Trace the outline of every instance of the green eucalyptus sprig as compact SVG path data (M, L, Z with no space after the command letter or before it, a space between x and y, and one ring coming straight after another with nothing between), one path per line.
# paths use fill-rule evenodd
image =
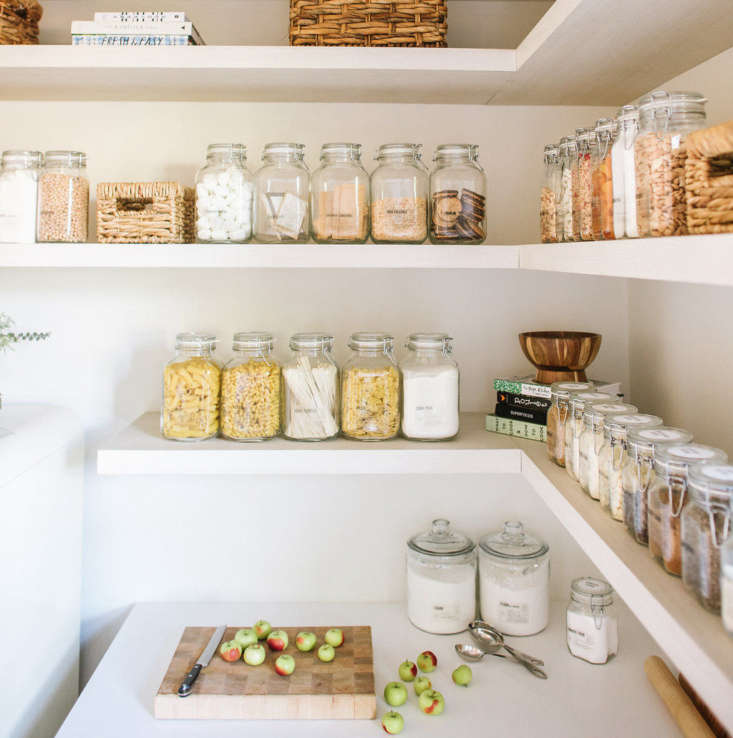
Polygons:
M14 332L12 329L15 324L12 318L5 313L0 313L0 351L4 351L9 349L19 342L36 342L45 340L50 336L50 332Z

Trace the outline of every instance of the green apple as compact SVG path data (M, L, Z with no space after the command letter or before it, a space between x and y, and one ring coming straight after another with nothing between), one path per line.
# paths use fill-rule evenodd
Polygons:
M437 665L437 656L431 651L424 651L417 656L417 665L420 671L428 673L433 672Z
M269 622L265 620L258 620L255 624L253 628L259 640L263 640L267 638L271 632L272 628Z
M414 684L414 689L417 696L420 696L425 690L431 689L432 685L430 680L426 677L420 676L415 679Z
M429 715L440 715L444 709L444 699L441 693L432 689L428 689L420 694L418 701L419 706L422 711Z
M282 676L288 676L292 674L295 669L295 660L290 654L282 654L275 660L275 671Z
M417 667L415 663L408 660L406 660L400 664L398 671L400 679L406 682L412 682L417 675Z
M389 734L400 734L404 727L404 720L401 714L395 711L389 711L383 715L382 722L382 726L384 731Z
M318 659L324 662L330 662L334 660L335 656L335 649L330 644L324 643L319 648L317 652Z
M452 678L455 684L461 686L465 687L469 685L472 679L472 671L469 666L464 664L456 668L452 673Z
M342 645L344 641L344 636L342 630L338 628L330 628L326 633L324 639L326 643L336 648Z
M408 693L405 685L400 682L394 681L387 684L384 689L384 699L389 705L394 707L403 705L407 700Z
M316 644L316 635L311 632L299 632L296 636L295 643L296 647L299 651L306 652L312 651Z
M266 655L266 650L263 645L256 643L248 646L245 650L243 655L243 659L249 666L256 666L260 665L265 661Z
M233 662L238 660L242 654L242 648L236 641L232 640L233 641L227 641L221 644L220 649L220 656L226 661Z
M244 649L253 644L257 643L258 637L254 629L252 628L245 628L237 631L233 639Z
M283 630L272 630L267 638L267 644L272 651L283 651L288 647L289 641L288 634Z

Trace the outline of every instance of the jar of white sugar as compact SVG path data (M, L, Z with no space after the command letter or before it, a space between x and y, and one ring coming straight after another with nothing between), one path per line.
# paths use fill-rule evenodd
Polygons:
M429 530L418 534L408 540L407 563L407 588L408 618L417 628L433 634L451 634L463 631L475 617L476 603L476 547L473 541L465 535L452 529L448 520L436 519Z
M412 440L433 441L450 439L456 436L459 430L459 368L452 356L451 336L440 333L414 333L409 336L407 347L410 353L401 364L403 379L403 403L402 434Z
M574 580L571 584L570 599L566 612L566 643L572 655L593 664L604 664L618 653L618 621L613 596L613 590L609 584L603 580L592 577L583 577Z
M0 164L0 243L34 243L36 239L38 183L42 160L42 155L40 151L10 150L3 152Z
M549 590L550 568L549 546L524 530L523 523L516 521L509 521L504 524L503 530L484 536L479 543L479 570L481 617L506 635L529 636L540 632L547 626L549 614Z

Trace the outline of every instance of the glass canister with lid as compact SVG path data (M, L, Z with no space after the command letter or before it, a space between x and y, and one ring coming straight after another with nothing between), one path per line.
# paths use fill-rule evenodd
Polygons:
M579 452L579 442L583 427L583 413L586 405L595 402L612 402L618 398L608 393L590 391L571 393L568 403L568 415L565 425L565 468L571 478L578 482Z
M540 219L541 241L545 243L552 243L558 241L557 199L559 198L559 185L560 171L559 148L557 144L551 144L544 147L544 180L541 191L540 202Z
M565 429L567 420L569 416L569 401L571 394L581 392L593 390L594 386L592 382L576 382L563 381L554 383L550 386L551 398L551 403L547 413L546 434L548 454L551 460L560 466L565 466Z
M32 243L36 242L37 226L38 182L44 155L38 151L8 150L3 152L0 164L0 243Z
M86 153L73 151L49 151L45 153L43 170L40 175L38 189L38 242L59 242L82 243L87 241L88 235L89 203L89 184L86 167Z
M571 582L570 600L566 612L566 642L571 655L594 664L604 664L618 653L618 619L611 586L603 580L592 577L582 577Z
M638 237L636 218L636 189L634 155L634 140L636 136L638 127L638 108L634 105L626 105L620 108L617 115L617 135L612 148L612 167L614 202L614 230L616 238L627 237Z
M274 339L271 333L263 331L245 331L234 334L232 348L234 355L222 370L221 414L221 432L223 437L242 442L266 440L277 436L280 430L281 380L281 366L273 357Z
M265 146L262 157L263 165L255 174L255 190L256 191L254 233L256 240L265 243L307 243L309 232L309 201L310 175L304 160L305 145L295 143L270 143Z
M293 440L319 441L335 437L339 431L339 392L338 369L332 355L333 336L323 333L297 333L290 338L291 358L282 365L282 427L284 436Z
M419 629L436 634L451 634L463 631L475 617L476 603L476 546L469 537L451 528L448 520L438 519L433 521L431 529L413 536L407 543L407 603L409 620Z
M682 578L684 586L697 596L700 603L708 610L719 613L721 606L721 549L730 534L731 512L731 501L733 497L733 465L723 464L703 464L691 468L688 473L688 489L691 499L681 513Z
M216 337L207 333L183 332L176 335L175 356L165 366L163 374L161 425L161 434L168 439L182 441L199 441L216 436L219 429L219 406L221 373L219 364L214 357Z
M690 498L687 492L688 471L694 465L707 463L724 464L727 460L727 454L719 449L699 444L687 443L681 444L661 445L654 451L654 479L648 490L648 543L651 555L663 565L667 572L677 576L681 576L681 535L680 516Z
M577 144L574 136L561 138L559 146L560 180L558 211L558 236L559 240L567 242L576 240L575 236L573 202L574 202L573 177L574 166L577 158Z
M479 163L478 145L470 144L445 144L437 147L434 159L435 166L430 177L431 206L430 233L432 244L481 244L486 237L486 200L487 182L485 173Z
M420 158L421 144L385 144L379 147L377 155L378 166L371 176L371 235L375 243L422 243L427 239L429 175Z
M525 530L520 521L509 521L504 524L503 529L482 537L479 543L479 570L481 617L506 635L527 636L541 632L547 626L549 615L549 593L550 563L549 546Z
M206 162L196 175L196 240L203 243L245 243L252 237L254 187L253 178L246 166L246 146L235 143L209 144L207 149Z
M593 240L592 205L592 162L597 153L597 139L594 129L590 128L576 128L577 152L576 168L577 174L577 197L574 189L574 218L577 222L580 240Z
M342 368L341 414L343 435L357 440L378 441L394 438L399 432L400 422L401 376L394 354L394 339L390 334L379 332L359 332L352 334L349 344L352 354Z
M594 240L609 240L615 238L614 223L614 210L615 198L613 186L612 157L612 149L617 133L617 122L613 119L604 118L597 120L595 128L596 146L593 152L592 165L592 216L593 236Z
M353 143L327 143L321 147L321 165L311 176L311 203L312 237L318 243L365 243L369 234L370 179L361 162L361 145Z
M723 548L721 555L721 613L724 626L728 633L733 635L733 532L730 532L726 543ZM733 519L733 500L732 498L730 514Z

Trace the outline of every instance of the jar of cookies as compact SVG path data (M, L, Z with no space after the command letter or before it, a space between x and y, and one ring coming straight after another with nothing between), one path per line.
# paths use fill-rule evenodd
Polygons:
M43 169L39 178L38 193L38 216L37 233L39 242L60 242L81 243L86 242L88 234L89 204L89 184L86 167L86 153L73 151L49 151L45 153Z
M478 161L478 146L470 144L448 144L438 146L434 157L435 165L430 178L431 209L430 230L431 241L435 244L481 244L486 237L486 200L487 182L485 173Z
M198 441L214 437L219 431L220 365L214 358L216 339L213 335L189 332L176 335L175 356L165 366L163 374L163 396L161 416L161 432L164 438L181 441Z
M258 331L235 333L232 346L234 356L225 366L222 373L221 410L221 434L224 438L242 442L267 440L278 435L280 429L281 381L281 366L273 357L274 340L271 333Z
M400 426L401 377L393 351L393 336L378 332L358 332L351 336L349 347L353 353L342 368L342 432L345 437L367 441L379 441L394 438L398 433Z

